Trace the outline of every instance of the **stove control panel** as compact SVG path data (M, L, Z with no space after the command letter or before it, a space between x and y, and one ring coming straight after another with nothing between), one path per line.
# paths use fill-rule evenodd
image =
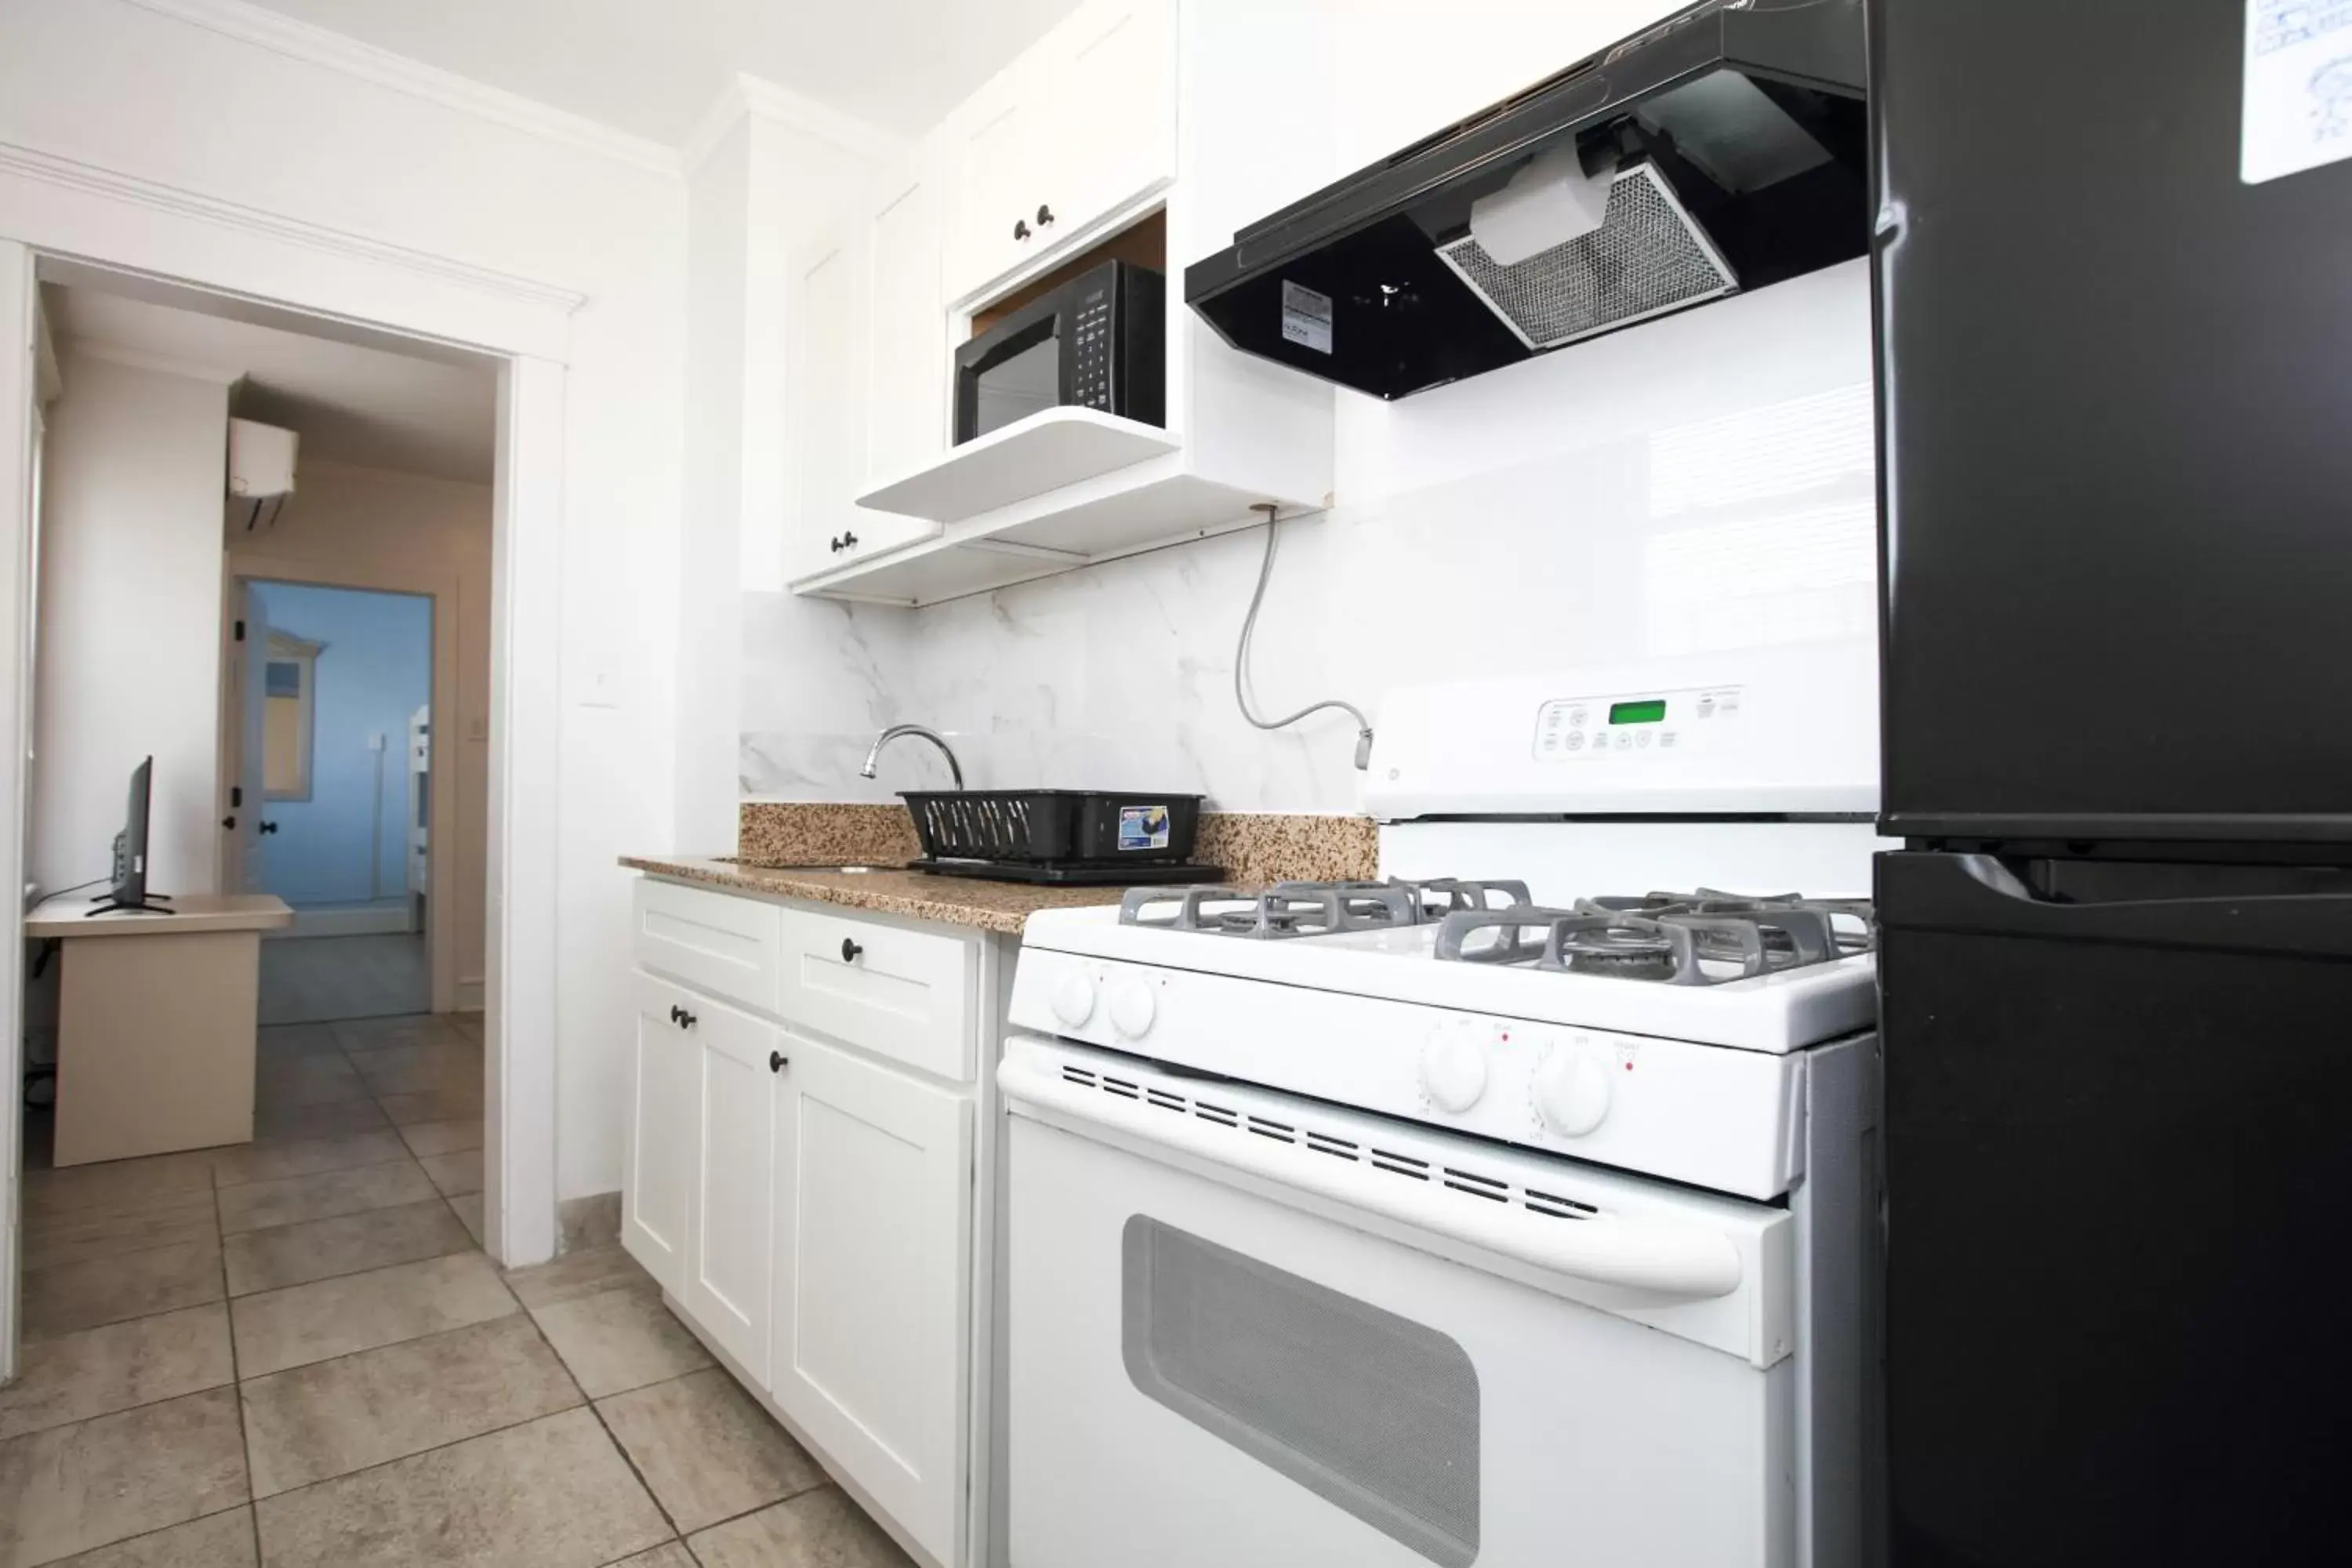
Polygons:
M1533 1107L1545 1131L1562 1138L1580 1138L1595 1131L1607 1116L1612 1090L1607 1054L1587 1041L1570 1037L1556 1038L1535 1070L1529 1089Z
M1661 691L1557 698L1545 700L1538 710L1531 742L1532 756L1540 763L1663 762L1691 753L1720 752L1739 743L1747 694L1745 688L1732 684Z

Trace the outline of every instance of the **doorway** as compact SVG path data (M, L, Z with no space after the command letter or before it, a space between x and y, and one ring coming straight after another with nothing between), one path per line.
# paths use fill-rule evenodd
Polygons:
M236 610L225 658L223 777L234 781L229 833L240 890L275 895L294 910L294 924L263 942L258 1022L265 1026L425 1014L433 1010L432 944L440 912L432 900L433 597L237 576L228 584Z

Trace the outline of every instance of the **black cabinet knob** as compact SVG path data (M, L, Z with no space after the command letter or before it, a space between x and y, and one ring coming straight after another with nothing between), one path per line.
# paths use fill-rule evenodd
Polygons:
M275 821L264 819L259 825L257 832L264 835L274 834L278 830L278 824Z
M237 825L237 819L234 815L224 817L221 821L221 826L224 829L234 830Z
M841 944L841 955L844 963L853 963L863 953L863 948L852 939L845 937Z
M698 1021L697 1016L689 1013L680 1011L678 1021L682 1027L689 1029L693 1028Z
M1036 212L1036 224L1040 229L1053 225L1056 220L1048 205L1041 204Z
M1024 241L1031 237L1031 231L1025 220L1017 218L1013 230L1013 237L1017 241Z
M842 538L844 548L855 549L858 542L857 536L853 532L845 532Z
M772 1073L780 1073L785 1066L789 1065L789 1058L775 1051L772 1051L769 1059L769 1064Z
M829 549L834 552L837 552L845 547L841 536L834 536L829 541Z
M674 1004L669 1010L669 1020L675 1025L681 1025L684 1016L683 1009Z

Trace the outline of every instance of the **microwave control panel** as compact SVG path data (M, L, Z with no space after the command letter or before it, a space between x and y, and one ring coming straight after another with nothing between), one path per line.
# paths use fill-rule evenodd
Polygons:
M1719 752L1738 745L1748 724L1743 721L1747 692L1741 686L1716 686L1658 692L1560 698L1545 700L1538 710L1531 743L1534 760L1547 763L1657 763L1696 752Z
M1112 383L1112 308L1110 289L1107 286L1087 291L1076 302L1072 317L1071 378L1069 404L1108 411L1111 406Z

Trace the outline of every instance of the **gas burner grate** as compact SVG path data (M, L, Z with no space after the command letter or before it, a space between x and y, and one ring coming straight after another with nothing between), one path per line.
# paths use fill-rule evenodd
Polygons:
M1535 907L1457 911L1444 918L1434 952L1440 961L1530 966L1537 969L1689 985L1706 985L1813 965L1872 950L1871 906L1864 900L1746 897L1703 889L1696 893L1581 900L1568 910Z
M1275 940L1431 924L1465 911L1492 910L1528 902L1528 890L1523 882L1435 879L1424 880L1283 882L1257 893L1222 886L1130 889L1121 900L1120 924L1257 940Z

